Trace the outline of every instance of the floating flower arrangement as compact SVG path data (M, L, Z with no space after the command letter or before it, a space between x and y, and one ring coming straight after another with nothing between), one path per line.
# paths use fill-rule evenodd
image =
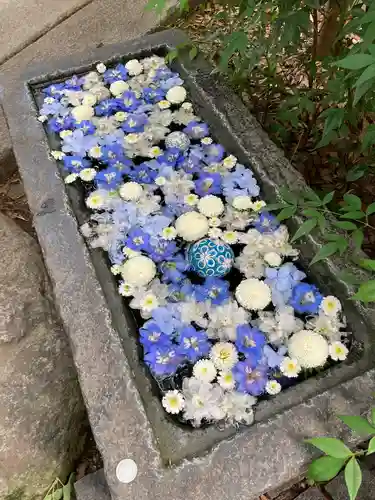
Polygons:
M43 88L44 102L40 110L39 120L60 137L61 150L51 151L52 157L62 163L66 183L77 182L84 186L85 202L90 212L90 220L80 228L91 247L106 250L120 293L132 308L139 311L139 342L143 349L143 360L160 388L161 401L165 411L194 426L221 421L251 424L257 398L274 396L308 374L347 357L350 343L340 302L335 296L323 296L316 286L305 281L306 275L295 263L299 252L290 245L287 227L268 211L253 173L211 137L208 125L195 114L180 76L169 68L162 57L154 56L139 60L132 60L110 68L98 63L95 71Z

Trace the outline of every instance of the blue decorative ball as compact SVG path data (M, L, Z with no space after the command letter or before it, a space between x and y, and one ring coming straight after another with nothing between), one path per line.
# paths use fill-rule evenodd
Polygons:
M234 258L234 253L230 246L219 240L204 238L191 245L188 251L188 260L192 270L202 277L208 277L210 276L221 277L227 274L233 266Z

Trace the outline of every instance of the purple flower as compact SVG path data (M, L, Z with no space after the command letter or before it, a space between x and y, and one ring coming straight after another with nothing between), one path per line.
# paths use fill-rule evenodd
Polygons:
M82 169L91 167L92 165L90 161L80 156L76 155L72 155L72 156L67 155L63 157L64 167L64 169L71 173L79 173Z
M169 260L178 250L178 248L175 242L166 240L159 238L152 238L148 250L148 252L153 261L158 263L165 260Z
M115 82L116 81L121 80L126 81L128 77L128 72L124 65L120 64L118 64L115 68L109 69L105 71L104 76L103 74L105 83L110 84Z
M263 347L263 360L261 360L271 368L275 368L279 367L284 358L287 351L287 348L283 347L280 347L276 353L267 343Z
M299 283L293 288L292 292L292 296L289 301L289 303L298 313L303 314L316 314L318 311L323 298L323 297L316 286L305 283Z
M213 143L204 147L205 157L205 161L207 164L216 163L220 162L223 158L225 153L225 149L222 145Z
M145 352L149 352L154 345L163 346L170 348L173 348L170 337L163 332L155 321L149 319L143 326L139 331L140 335L140 341L144 348Z
M246 359L245 361L241 361L236 364L233 370L234 376L237 383L237 390L240 392L244 392L256 396L261 395L264 391L267 381L267 374L268 370L267 366L261 364L257 365L252 359Z
M130 133L134 133L143 132L145 124L147 123L148 119L147 115L145 114L129 114L125 121L122 125L121 127L125 132Z
M112 167L107 168L98 172L95 178L95 182L98 188L109 189L107 190L112 190L116 189L118 185L122 182L122 173L118 170Z
M199 174L199 178L195 182L195 192L200 196L204 196L210 194L221 194L221 175L218 173L208 173L204 172Z
M262 358L262 349L266 341L265 335L261 331L256 328L251 328L248 324L244 324L237 326L236 331L236 339L235 344L239 352L243 353L246 357L250 357L258 361Z
M194 121L190 122L183 130L184 134L185 133L192 139L198 140L209 135L209 129L207 124Z
M166 92L160 88L156 88L156 89L148 87L143 89L142 94L145 101L149 104L155 104L165 98Z
M177 353L173 346L158 345L150 346L149 352L144 356L144 360L147 365L153 373L157 376L166 376L171 375L175 373L179 365L183 361L183 357Z
M97 137L89 135L84 135L84 132L81 130L74 130L72 134L67 136L63 138L62 151L66 153L71 152L81 156L85 156L87 151L88 151L93 147L97 145Z
M211 346L210 342L208 340L207 335L204 331L200 331L196 330L193 326L187 326L182 329L179 336L179 344L178 353L182 355L187 358L191 362L195 362L201 357L207 355L210 350Z
M292 263L288 262L277 268L265 268L265 274L266 276L265 283L271 287L272 297L272 301L275 306L279 308L285 306L288 302L292 295L292 291L293 287L307 276Z
M74 121L73 121L72 117L68 116L63 116L65 117L59 117L53 118L48 121L48 128L54 132L57 133L61 132L63 130L67 130L73 128Z
M76 75L73 75L72 77L64 82L64 88L67 90L71 90L76 91L81 90L81 87L84 82L84 78L81 78Z
M129 177L134 181L139 183L148 184L152 184L158 173L154 171L149 168L146 164L147 163L143 163L139 165L135 165L131 172L129 172Z
M260 192L259 188L251 170L243 165L237 164L235 169L231 172L224 176L223 183L223 193L226 197L231 198L242 195L247 195L253 197L258 196Z
M197 285L195 288L195 296L197 301L202 302L210 300L212 304L218 305L224 302L229 299L230 295L229 288L229 282L225 280L213 276L205 279L204 285Z
M59 99L64 95L62 91L66 88L65 87L64 83L55 83L43 89L42 92L47 95L54 98Z
M168 304L168 306L155 308L152 312L152 316L153 320L162 332L167 335L171 336L181 328L182 324L181 322L177 304Z
M183 154L182 151L177 148L169 148L165 150L164 154L158 156L157 158L157 162L161 165L165 165L173 167L175 167L176 164L178 160L181 156Z
M141 229L137 228L136 228L134 229L133 229L129 232L128 237L126 241L126 246L134 250L138 251L147 250L150 239L150 236Z
M100 102L96 107L95 105L95 114L98 116L109 116L113 114L119 109L118 105L118 101L115 99L105 99Z
M275 231L280 225L280 223L277 218L273 215L265 211L261 213L260 214L257 219L253 222L253 225L259 232L264 233L270 233Z
M132 91L125 91L120 97L116 99L118 107L118 109L124 111L128 112L136 110L140 105L142 102L141 100L137 99L136 94Z

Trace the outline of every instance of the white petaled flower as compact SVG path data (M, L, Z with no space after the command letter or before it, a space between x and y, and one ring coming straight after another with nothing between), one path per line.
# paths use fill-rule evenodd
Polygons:
M195 364L193 368L193 374L195 378L203 382L211 382L216 378L217 372L214 364L211 360L202 359Z
M289 378L297 378L301 370L301 367L296 359L292 359L289 357L285 357L281 363L280 366L280 370L282 374Z
M121 274L125 282L138 286L143 286L148 284L154 277L156 273L156 267L154 262L149 258L145 256L141 255L132 258L126 261L123 265Z
M208 236L213 239L220 239L222 236L222 231L220 228L216 227L211 227L208 232Z
M224 396L224 390L216 383L213 384L201 381L194 377L186 378L183 379L182 391L185 398L184 418L191 421L192 425L196 427L200 425L202 420L204 419L208 421L212 420L217 421L225 418L225 413L222 408L221 404Z
M254 418L254 413L252 408L256 402L256 398L248 394L241 393L236 391L226 392L223 399L221 403L221 407L225 414L226 421L229 423L241 423L249 425L253 422Z
M66 154L62 151L54 150L56 151L51 151L51 156L56 160L62 160L65 155Z
M124 184L120 186L119 190L119 194L121 198L127 201L135 201L139 200L143 193L143 187L139 184L135 182L131 181Z
M282 388L280 384L280 383L275 380L269 380L266 385L265 389L268 394L273 395L279 394Z
M162 404L167 413L176 414L182 411L185 405L185 400L181 392L177 390L172 390L166 392L162 399Z
M251 207L253 211L259 212L257 211L259 211L266 206L266 203L262 200L257 201L253 202Z
M226 243L231 245L237 243L238 239L238 233L235 231L223 231L221 238Z
M195 241L200 239L204 237L207 233L209 228L207 219L204 215L194 211L190 212L187 212L183 214L176 220L175 225L178 235L186 241Z
M155 146L151 148L150 148L149 152L149 156L155 158L163 154L163 152L160 147L156 146Z
M342 342L336 341L329 345L329 354L332 359L336 361L344 361L347 357L349 352L347 348Z
M134 292L134 286L128 283L122 282L124 283L121 283L118 289L119 292L121 296L128 297L132 296Z
M128 259L140 256L141 254L141 252L139 252L130 248L125 246L122 250L122 252L124 255L124 256L128 258Z
M204 145L209 145L213 143L213 139L209 137L205 137L201 139L201 143Z
M84 105L81 105L74 107L71 112L71 113L73 117L78 123L82 121L90 120L94 115L94 108L91 106Z
M240 305L249 310L262 310L270 303L271 299L271 292L270 288L267 284L260 280L253 278L249 278L241 282L236 289L235 296Z
M91 107L95 105L97 101L97 97L94 94L90 93L85 93L85 94L82 99L82 105L89 106Z
M135 133L131 133L126 135L124 140L129 144L135 144L139 141L141 137L140 134Z
M328 341L321 335L315 332L308 330L301 330L293 335L289 340L288 345L288 351L290 356L298 361L299 365L303 368L316 368L324 365L328 357L329 351Z
M110 269L112 274L115 275L119 275L121 272L121 265L115 264L113 265L112 265Z
M140 302L140 308L142 311L149 312L158 307L159 303L157 297L152 293L147 293Z
M250 196L242 195L233 198L232 202L232 206L237 210L243 211L244 210L249 210L252 206L252 200Z
M167 181L165 177L163 176L159 176L154 180L156 181L154 181L157 186L163 186L165 185Z
M105 73L105 72L107 69L106 65L103 63L98 63L96 66L96 68L97 72L101 74Z
M264 255L264 260L269 266L273 267L277 267L281 265L282 261L282 259L280 255L275 252L269 252Z
M168 109L171 105L171 103L167 100L162 100L157 103L160 109Z
M176 230L173 226L170 226L163 229L161 234L162 234L163 239L168 240L173 240L175 239L177 235L177 231Z
M42 123L46 122L48 120L48 116L46 115L41 115L36 119Z
M192 193L185 196L184 199L185 204L189 205L190 206L196 206L199 201L199 197L195 194Z
M120 80L113 82L110 86L110 91L115 97L119 96L129 89L129 84L122 80Z
M236 384L236 382L233 374L232 371L221 371L219 374L218 379L218 383L224 390L231 391L235 388Z
M219 197L212 195L203 196L199 201L197 206L199 211L200 212L207 217L215 217L221 214L224 210L224 205L222 201Z
M314 316L310 318L306 323L306 328L311 329L324 336L330 339L331 342L336 340L340 340L341 336L340 329L346 326L345 323L340 322L337 316L328 316L324 314L320 314L319 316Z
M120 111L115 113L114 117L116 120L117 121L121 123L121 122L125 121L128 115L129 114L123 111Z
M184 87L180 86L176 86L169 89L166 95L166 98L170 103L175 104L179 104L184 102L187 96L187 93Z
M220 226L221 225L221 221L220 218L216 217L211 217L208 222L210 227L214 227L216 228Z
M70 130L62 130L59 134L62 139L64 139L64 138L72 135L74 133Z
M141 62L136 59L132 59L134 60L129 60L125 65L125 67L127 70L129 74L129 75L134 76L140 75L143 71L143 66Z
M83 181L88 182L92 181L95 177L97 173L97 171L93 168L85 168L80 171L79 176Z
M189 111L191 111L193 108L193 106L191 102L184 102L181 107L186 110Z
M325 297L324 297L321 303L320 308L323 313L328 316L336 316L341 310L342 309L340 301L334 296L327 296Z
M94 158L98 159L102 157L102 151L101 146L97 145L91 148L90 147L89 153L89 157L90 155L93 159Z
M81 234L86 238L90 238L93 234L93 230L90 225L90 224L86 222L87 223L82 224L80 227Z
M223 160L223 164L226 169L230 170L236 166L238 160L237 159L234 155L230 155Z
M210 354L210 358L218 370L226 371L231 369L238 361L238 355L237 350L233 344L229 342L217 342L211 349Z
M87 207L93 209L98 209L102 208L105 204L106 200L103 195L103 194L97 191L94 191L87 197L86 202Z
M70 173L72 174L68 174L64 179L64 181L66 184L70 184L76 181L79 176L75 173Z

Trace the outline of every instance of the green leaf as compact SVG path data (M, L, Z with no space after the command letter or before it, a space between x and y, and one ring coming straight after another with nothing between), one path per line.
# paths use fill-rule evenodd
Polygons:
M63 491L63 500L71 500L72 492L72 481L68 480L70 481L65 485L64 485L62 489Z
M163 11L166 4L166 0L149 0L147 4L146 5L146 10L155 10L155 11L157 14L161 14Z
M365 418L358 416L352 416L338 416L339 419L349 427L353 431L360 435L366 436L375 434L375 429Z
M358 220L366 216L365 215L363 212L359 211L352 211L354 212L349 212L342 215L342 217L347 219Z
M311 444L319 449L329 456L337 458L343 458L345 459L353 455L352 451L340 440L335 438L324 437L322 438L314 438L306 440L307 443Z
M315 255L310 264L310 266L322 260L331 256L339 251L339 247L336 242L331 242L321 247L317 254Z
M178 50L176 49L169 51L166 56L166 59L168 63L170 63L175 59L177 58L178 54Z
M343 197L344 201L346 202L349 207L350 205L350 210L361 210L362 202L360 198L358 196L351 194L346 193Z
M369 455L375 452L375 437L373 437L369 442L368 448L367 455Z
M307 217L313 217L317 218L321 216L321 214L318 210L311 208L307 208L309 209L304 209L301 213Z
M279 210L283 208L289 207L289 205L285 203L276 203L274 204L267 204L262 210L270 211Z
M363 72L362 74L355 83L353 87L356 88L363 84L369 80L375 77L375 64L371 64L373 65L367 67Z
M198 47L194 45L190 50L189 52L189 56L191 60L195 59L197 57L198 51Z
M296 212L297 208L296 206L289 206L289 207L282 209L278 215L277 214L277 218L280 222L284 220L288 219L293 216Z
M243 53L247 47L248 43L248 38L247 34L243 31L236 31L232 33L225 39L224 44L225 47L221 54L220 63L221 68L225 70L228 66L229 59L237 52Z
M63 490L64 489L61 488L57 489L51 493L51 500L61 500L63 497Z
M368 216L374 213L375 213L375 202L374 202L368 206L366 210L366 215L368 215Z
M359 465L355 457L352 457L347 464L345 468L345 480L349 494L350 500L354 500L357 498L357 494L359 490L362 480L362 473Z
M302 237L308 234L315 228L317 224L317 220L315 219L309 219L304 222L298 229L291 240L291 242L293 242Z
M356 230L357 228L356 224L352 223L354 222L346 221L336 221L332 223L334 226L344 230L350 231L351 230Z
M326 205L331 202L334 196L335 192L336 191L332 191L332 192L326 194L323 199L322 201L323 205Z
M350 55L332 64L342 68L352 70L356 70L361 69L370 65L371 64L375 63L375 58L371 55L358 53L360 54Z
M362 144L361 149L363 151L369 148L375 144L375 124L369 124L366 129L365 135L364 136L362 140Z
M365 302L371 302L375 301L375 280L371 280L361 284L358 291L357 292L352 298L353 300L357 300Z
M324 111L319 117L326 117L323 133L323 137L328 136L331 132L340 128L343 122L344 118L345 112L344 108L330 108Z
M375 78L371 78L371 79L367 81L363 84L357 87L356 87L354 95L353 103L354 107L360 100L373 86L375 82Z
M364 238L364 234L362 229L357 229L352 233L351 237L352 236L354 244L357 249L360 249L362 246Z
M373 271L375 271L375 260L369 259L361 259L359 262L359 264L362 268L367 269Z
M375 426L375 406L373 409L372 407L371 414L371 421L374 426Z
M360 284L362 280L353 274L346 271L341 271L338 276L339 278L340 279L348 284L354 285L358 285Z
M323 482L328 481L335 477L340 471L345 464L347 458L336 458L329 456L323 456L313 461L309 467L308 472L308 479L318 482Z
M358 165L349 170L346 176L346 180L351 182L359 179L363 177L368 170L368 167L365 165Z

